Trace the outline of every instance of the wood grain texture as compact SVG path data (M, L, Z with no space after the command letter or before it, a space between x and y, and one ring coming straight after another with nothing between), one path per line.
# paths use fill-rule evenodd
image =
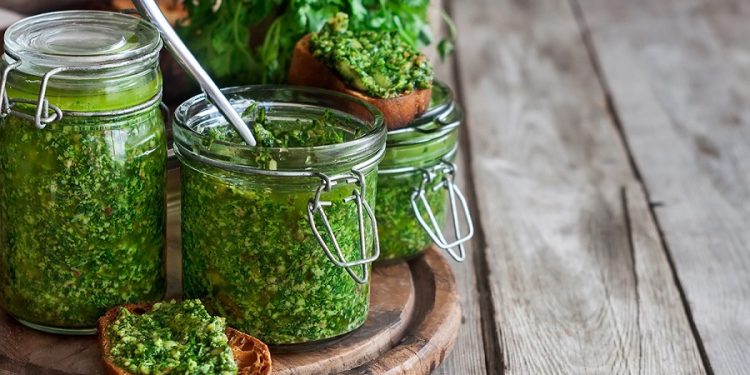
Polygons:
M504 368L507 373L538 374L545 373L703 373L698 351L661 243L653 239L657 231L653 221L642 221L633 226L629 217L649 218L648 203L632 186L638 186L621 140L606 107L605 94L593 68L570 4L563 0L518 1L504 0L480 0L457 5L453 14L460 30L458 44L461 83L467 110L474 180L487 248L483 249L489 268L489 278Z
M679 294L674 286L674 278L670 271L666 254L662 249L662 243L643 188L640 184L632 183L623 188L623 204L627 215L636 281L638 304L638 326L642 334L639 350L641 354L641 373L697 374L706 372L701 360L696 346L685 344L691 341L692 335L687 331L688 322L686 317L677 313L673 314L664 314L665 310L681 311L678 305ZM643 355L644 350L650 354Z
M372 311L364 326L342 340L315 350L290 354L278 354L273 357L273 375L306 375L336 373L350 369L376 359L382 354L398 344L412 320L415 312L415 287L406 264L397 264L389 266L382 266L373 270L373 281L378 281L382 287L373 286L372 291L373 302L371 306ZM383 280L389 280L388 287L384 286Z
M414 280L417 297L415 317L430 317L430 319L416 319L413 325L401 339L398 345L375 360L341 374L358 375L407 375L428 374L434 371L445 359L451 351L456 340L461 322L461 311L454 276L445 258L434 248L429 250L423 255L409 262L412 274L416 276Z
M580 0L582 12L591 29L591 39L636 164L641 173L651 200L657 204L655 211L709 362L716 374L746 374L750 372L750 233L748 226L750 219L750 87L750 2L743 0L637 1L611 1L610 7L597 0Z
M453 350L442 365L433 372L434 375L482 375L487 374L485 352L482 329L482 318L477 281L476 261L481 260L475 253L478 249L475 245L475 239L466 244L467 257L463 263L450 262L456 278L456 283L462 309L461 326L458 338ZM435 49L430 47L428 55L433 64L436 77L445 82L453 89L457 101L460 97L459 87L454 75L454 64L455 54L444 61L440 60ZM473 187L467 174L469 167L465 154L469 151L461 143L455 163L457 167L456 181L460 189L470 198L473 193ZM443 0L432 0L430 10L431 25L436 39L447 35L447 30L442 18L441 12L447 9L448 3ZM465 131L461 131L459 137L463 138L467 135ZM475 225L479 226L478 217L475 212Z
M486 355L493 355L486 352L483 341L482 322L482 313L479 301L479 293L476 279L483 276L477 274L475 264L476 258L482 255L476 254L477 248L472 240L466 245L467 257L464 262L458 263L448 260L455 275L457 288L459 295L462 315L461 320L461 325L457 341L452 352L441 366L434 371L432 375L483 375L488 373L486 366ZM473 188L466 177L467 165L463 156L460 152L456 163L458 167L457 174L457 183L464 193L468 193ZM478 219L474 225L479 225ZM477 220L478 215L474 215Z

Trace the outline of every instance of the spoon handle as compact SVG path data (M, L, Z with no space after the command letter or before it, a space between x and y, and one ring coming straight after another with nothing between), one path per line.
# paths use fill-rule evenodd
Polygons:
M134 4L142 17L150 21L159 31L167 47L181 66L185 70L196 80L212 102L223 116L234 126L244 141L251 146L256 146L256 141L250 129L210 77L195 58L176 33L162 13L155 0L133 0Z

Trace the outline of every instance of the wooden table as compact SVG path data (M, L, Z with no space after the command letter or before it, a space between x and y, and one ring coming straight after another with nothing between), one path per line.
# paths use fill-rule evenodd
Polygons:
M464 323L456 349L437 373L442 374L635 374L750 374L750 0L488 0L454 1L447 6L458 27L457 55L439 72L457 87L468 116L462 135L463 185L472 201L480 230L473 242L472 260L456 268L463 295Z
M462 295L464 323L455 350L435 374L632 374L750 374L750 0L454 0L445 4L459 29L455 55L436 70L457 90L468 117L462 131L461 184L471 201L478 229L467 263L455 266Z

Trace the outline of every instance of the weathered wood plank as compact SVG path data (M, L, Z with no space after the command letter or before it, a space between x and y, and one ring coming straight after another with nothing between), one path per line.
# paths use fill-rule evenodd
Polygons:
M605 105L605 96L589 58L570 4L563 0L534 1L480 0L456 5L454 15L460 31L458 44L460 75L468 117L473 173L479 200L479 210L488 248L483 251L489 267L489 278L504 367L508 373L703 373L699 355L661 244L645 199L634 187L638 187L621 140ZM630 218L640 220L634 226Z
M487 374L485 362L485 352L481 322L482 317L477 285L477 277L483 276L476 273L474 263L476 257L481 255L476 254L477 248L471 241L467 246L467 259L462 263L451 262L456 279L462 310L461 328L459 332L458 340L454 347L452 352L443 364L435 371L433 375L452 375L456 374L473 375L482 375ZM460 188L465 192L472 188L469 184L465 174L466 165L463 156L459 155L457 162L458 170L457 180Z
M475 266L477 248L474 240L467 244L467 259L462 263L451 262L456 279L462 308L462 317L458 340L454 347L452 352L443 364L434 371L433 375L482 375L487 374L481 322L482 317L477 284L477 274ZM454 91L456 98L460 97L459 88L454 76L454 63L455 55L441 62L435 50L431 50L430 58L434 65L436 77L447 83ZM433 28L433 33L437 38L446 35L447 30L443 22L441 12L448 7L447 0L433 0L430 17ZM469 167L464 154L467 150L460 149L456 162L457 168L457 183L464 193L471 197L473 187L466 173ZM478 226L479 215L475 215L476 225ZM465 137L465 133L459 136Z
M651 199L659 204L655 211L693 317L698 334L702 339L708 361L716 374L747 374L750 370L750 233L750 142L750 21L750 3L744 0L705 0L649 2L613 1L609 7L596 0L581 0L584 17L591 28L591 38L625 133Z
M397 375L430 374L447 356L456 340L461 323L461 315L457 288L451 269L445 258L435 249L429 249L425 254L410 261L409 265L413 278L415 291L421 291L416 294L415 324L410 327L397 345L374 360L364 365L341 373L349 375ZM420 319L423 315L435 319Z
M660 235L647 202L647 198L641 185L633 183L626 186L623 196L630 232L637 286L639 311L638 316L639 329L643 332L640 347L641 352L648 351L649 355L641 355L641 374L657 373L672 374L683 373L694 374L706 372L700 360L697 346L684 344L693 338L687 328L689 324L685 315L677 317L663 312L668 310L680 311L678 291L673 287L664 287L673 285L674 279L668 265L667 255L663 249Z

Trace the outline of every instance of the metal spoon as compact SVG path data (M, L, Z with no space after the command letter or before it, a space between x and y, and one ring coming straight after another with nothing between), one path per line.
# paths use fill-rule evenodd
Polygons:
M195 79L219 111L238 132L244 141L251 146L256 146L256 141L252 132L217 86L191 53L176 33L162 13L155 0L134 0L133 2L142 17L148 20L159 30L167 48L181 66L185 70Z

